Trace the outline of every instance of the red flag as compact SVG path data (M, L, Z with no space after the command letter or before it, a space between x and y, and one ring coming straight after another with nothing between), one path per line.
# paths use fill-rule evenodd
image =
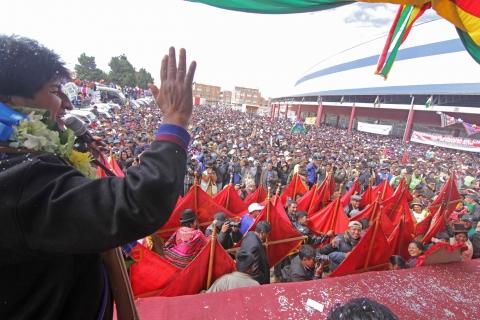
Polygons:
M387 269L390 256L390 247L386 238L381 228L375 228L375 226L371 226L355 247L341 264L331 273L330 277L342 276L349 274L374 270L383 270Z
M359 208L364 208L370 204L374 202L373 190L371 186L369 185L365 190L361 196L362 198L359 205L361 207Z
M107 160L103 154L100 154L100 158L99 160L105 167L109 169L118 177L123 177L125 176L123 172L118 165L114 156L109 156ZM101 178L106 177L108 176L103 169L99 166L97 166L97 170L96 174L97 178Z
M271 200L261 212L252 225L249 230L254 230L258 221L269 221L272 229L269 235L268 239L267 254L270 267L272 267L282 260L292 251L298 248L304 239L297 239L303 236L292 225L281 202L276 200L274 205ZM290 239L295 239L286 242L276 243L276 242Z
M347 192L342 196L341 201L343 207L347 206L350 202L351 198L352 195L361 193L360 192L360 184L358 183L358 179L356 179L351 187L348 192Z
M247 207L252 203L259 203L263 202L266 198L267 197L267 193L266 192L262 186L260 186L252 193L248 194L244 200L244 204L245 203Z
M455 180L457 179L453 173L443 186L438 195L428 208L429 214L425 219L416 225L415 231L415 235L419 235L424 234L423 243L428 243L436 234L444 229L446 221L451 214L455 209L459 201L461 201L461 197L458 191Z
M174 281L171 282L157 295L170 297L182 295L197 294L206 287L208 272L209 260L211 252L211 242L211 237L209 241L195 259L190 262L190 264L178 273ZM225 274L230 273L236 270L235 263L228 253L223 248L215 239L215 242L212 279L212 283L218 278Z
M293 177L290 183L287 185L280 198L281 198L282 203L286 204L289 197L290 198L295 201L295 197L299 194L303 194L302 195L308 191L308 189L304 182L302 180L298 173L293 175Z
M233 184L229 183L228 186L216 194L213 198L214 201L231 212L235 214L240 214L246 211L247 207L234 188Z
M348 227L349 220L344 211L344 207L342 206L340 198L338 198L333 202L328 205L328 206L316 213L308 220L309 226L314 232L319 233L327 233L329 230L333 230L335 234L343 233Z
M391 235L389 236L388 241L389 245L391 249L391 255L400 255L406 260L409 258L408 247L410 241L413 240L413 234L411 233L403 220L402 219L398 225L395 228Z
M391 197L394 193L394 191L387 180L383 180L383 181L372 189L373 195L373 200L374 202L376 198L380 196L380 200L383 201Z
M462 198L458 190L456 183L456 178L455 174L452 174L447 181L442 187L438 195L430 205L428 209L429 213L435 212L443 204L447 208L446 217L448 218L455 209Z
M162 257L142 246L144 245L138 244L132 249L132 256L135 261L130 270L130 279L134 296L152 296L164 289L176 276L181 270Z
M161 229L156 232L159 236L165 239L169 237L176 229L180 227L180 219L182 212L186 209L192 209L197 215L200 225L203 226L209 225L213 220L214 215L219 212L223 212L229 218L238 217L212 200L212 198L197 185L194 185L184 197L178 202L169 219L165 225Z
M403 218L405 226L410 233L414 233L415 223L411 215L410 209L408 203L408 201L410 194L405 184L402 185L403 192L396 192L401 189L397 189L394 195L382 203L382 212L389 218L392 223L392 227L399 224ZM384 231L388 237L389 233L384 228Z
M327 178L323 182L320 186L315 185L301 198L297 201L297 205L298 211L306 211L309 217L315 213L326 206L329 202L335 190L335 182L332 175L330 173Z

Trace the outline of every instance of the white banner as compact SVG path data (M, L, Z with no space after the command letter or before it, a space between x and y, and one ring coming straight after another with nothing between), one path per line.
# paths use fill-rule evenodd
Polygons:
M459 150L474 152L480 152L480 140L457 137L445 136L414 131L412 131L411 141L414 142L431 145L448 148Z
M359 131L377 134L384 135L389 135L392 129L392 125L381 125L369 123L362 122L358 122L357 130Z

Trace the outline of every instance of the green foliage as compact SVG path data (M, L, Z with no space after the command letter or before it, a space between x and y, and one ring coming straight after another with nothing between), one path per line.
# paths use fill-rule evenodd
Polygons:
M96 66L95 57L91 56L87 56L84 52L78 57L78 64L75 65L75 71L77 75L77 78L84 80L93 81L99 81L107 77L106 73L104 72Z
M148 88L148 84L154 83L153 82L153 78L150 73L145 70L144 68L140 68L138 72L136 74L137 85L139 88L146 89Z
M111 70L108 75L96 66L95 57L86 55L84 52L78 57L78 64L75 65L75 70L78 79L90 81L94 81L107 80L112 82L121 86L137 87L144 89L148 89L148 84L154 82L152 75L144 68L140 68L137 72L132 64L130 63L125 55L116 56L111 58L109 65Z
M109 80L123 87L125 86L134 87L136 86L137 78L135 69L131 63L130 63L125 55L121 55L116 57L112 57L112 58L109 64L111 70L109 74Z

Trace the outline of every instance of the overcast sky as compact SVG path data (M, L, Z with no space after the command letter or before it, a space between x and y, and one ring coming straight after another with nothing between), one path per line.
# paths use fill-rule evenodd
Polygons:
M158 80L160 61L170 45L187 48L187 59L195 59L198 64L195 82L218 85L229 91L236 85L259 88L265 97L280 96L291 89L296 80L324 57L366 40L374 38L387 32L396 11L396 6L387 5L355 4L321 12L289 15L262 15L228 11L196 3L178 0L140 0L132 1L94 0L71 1L49 0L0 1L0 33L16 34L33 38L58 52L71 70L82 52L96 57L97 65L108 73L108 62L112 56L125 54L136 68L144 67Z

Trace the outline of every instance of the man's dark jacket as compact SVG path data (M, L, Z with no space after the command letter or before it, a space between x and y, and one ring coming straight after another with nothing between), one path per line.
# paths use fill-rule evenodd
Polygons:
M263 245L260 239L255 232L251 231L244 236L241 244L241 248L245 250L249 254L253 256L254 260L253 266L254 268L252 275L251 273L252 278L261 284L266 284L270 283L270 269L264 246Z
M104 269L100 257L101 252L141 238L153 233L167 221L175 204L183 182L186 163L186 153L183 147L172 142L158 141L152 143L151 151L144 152L141 166L129 168L125 178L112 177L96 180L87 179L75 169L56 156L49 154L34 155L30 154L0 153L0 319L96 319L100 308L104 279ZM111 308L107 308L104 318L111 318Z
M290 282L294 282L307 281L315 279L315 273L313 269L309 269L305 268L298 254L296 257L292 259L290 265L285 266L282 270L282 277L285 281Z

